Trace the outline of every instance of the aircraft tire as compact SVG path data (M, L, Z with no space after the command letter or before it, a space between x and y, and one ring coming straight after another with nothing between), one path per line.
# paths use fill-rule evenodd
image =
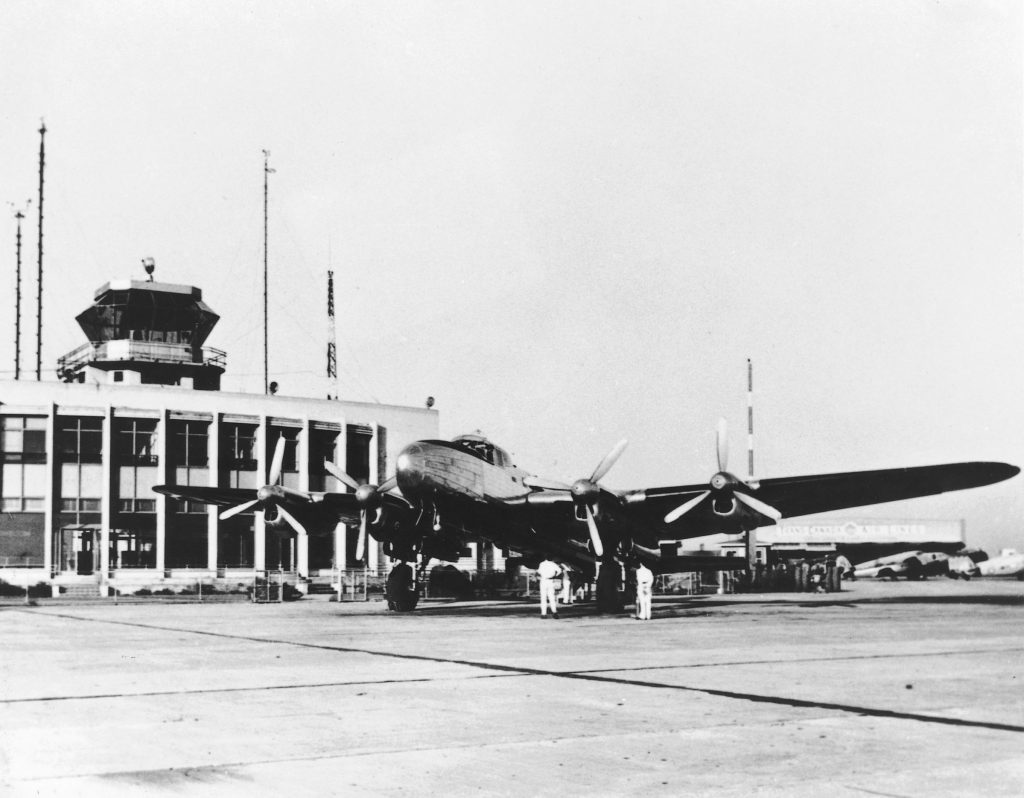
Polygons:
M621 577L617 563L611 562L603 565L598 573L596 596L598 613L610 613L614 614L621 613L624 609L623 599L621 589Z
M414 610L418 602L418 594L413 585L413 570L408 564L400 563L392 568L387 578L386 585L386 596L389 610L399 612L408 612Z

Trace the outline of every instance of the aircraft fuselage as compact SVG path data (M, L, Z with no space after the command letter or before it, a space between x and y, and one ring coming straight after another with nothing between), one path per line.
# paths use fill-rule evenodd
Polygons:
M447 441L424 440L413 443L404 448L397 458L397 481L403 495L412 498L424 498L441 494L479 501L497 500L502 501L524 497L532 491L523 482L526 473L508 463L494 464Z

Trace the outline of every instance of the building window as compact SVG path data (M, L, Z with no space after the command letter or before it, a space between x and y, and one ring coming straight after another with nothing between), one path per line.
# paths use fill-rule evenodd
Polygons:
M208 464L208 433L209 421L190 421L177 420L171 422L171 448L168 454L175 466L193 468L206 468Z
M113 382L124 382L124 371L113 371Z
M4 462L0 479L0 512L42 512L45 508L46 482L46 464L12 463Z
M272 458L278 444L278 440L283 437L285 442L282 463L282 472L289 472L293 473L298 471L298 439L299 429L289 428L272 428L268 435L270 443L268 454L268 464Z
M118 508L120 513L155 513L156 509L156 503L155 499L130 498L120 498Z
M157 421L153 419L119 419L117 423L116 436L116 445L120 463L132 463L140 465L156 465L158 461L157 452Z
M309 489L315 491L341 491L346 490L339 481L332 477L328 480L328 475L324 465L325 460L334 464L336 455L337 433L319 430L312 430L310 444Z
M257 469L256 452L256 433L257 429L255 425L225 425L223 444L222 448L224 461L223 465L230 469L252 471Z
M68 513L98 513L101 509L101 503L99 499L69 498L65 498L61 500L61 512Z
M102 463L102 427L103 419L99 417L62 417L57 418L57 447L60 460L66 463Z
M31 416L0 416L0 452L5 463L19 462L32 463L46 463L46 418Z
M172 513L181 514L204 515L207 513L208 504L186 500L176 499L168 499L168 507Z

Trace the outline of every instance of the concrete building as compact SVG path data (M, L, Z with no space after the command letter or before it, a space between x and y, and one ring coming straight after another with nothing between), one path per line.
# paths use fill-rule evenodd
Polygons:
M919 519L878 519L823 518L804 521L797 519L757 529L758 550L757 562L772 562L780 560L814 559L831 555L842 555L855 563L914 549L952 553L965 547L965 529L963 520ZM743 542L729 541L720 546L726 556L745 556Z
M438 437L438 412L429 408L222 392L219 379L226 367L226 353L203 346L218 318L195 287L140 281L119 281L98 289L93 305L77 317L90 342L59 358L58 374L62 382L0 381L0 579L17 584L151 584L184 579L248 577L265 570L284 570L301 580L353 563L357 534L343 525L302 536L287 528L267 528L261 513L246 512L221 521L216 507L172 500L153 491L153 486L167 483L253 489L263 485L278 437L286 439L282 484L303 491L346 491L322 466L327 458L358 480L382 482L399 450L413 439ZM379 546L370 545L367 560L372 571L384 564Z

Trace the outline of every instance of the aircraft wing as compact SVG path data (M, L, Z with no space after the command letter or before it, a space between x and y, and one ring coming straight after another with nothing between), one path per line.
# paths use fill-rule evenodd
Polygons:
M987 485L1010 478L1021 471L1017 466L995 462L972 462L916 467L763 479L755 489L742 485L737 489L778 512L783 518L813 514L926 496ZM624 496L625 508L634 509L648 523L662 528L679 538L718 533L737 533L753 519L757 526L770 524L773 519L754 513L724 516L715 514L711 501L700 502L676 520L666 525L664 516L689 501L708 491L708 484L649 489Z
M335 513L340 521L350 524L358 524L360 520L360 513L361 509L354 493L324 493L322 500L323 507ZM408 511L411 505L403 497L390 493L384 493L380 495L383 508L387 510L396 510L402 512Z
M173 498L229 507L237 506L253 500L255 493L254 489L175 485L161 485L154 487L154 491ZM292 507L312 506L334 513L339 521L351 524L358 524L360 520L360 508L353 493L326 493L293 495L286 502ZM401 497L389 493L382 496L383 504L387 507L402 509L408 509L409 503Z
M235 506L251 500L254 493L252 489L178 485L161 485L153 488L155 492L177 499L222 506Z
M762 480L754 495L782 513L783 517L797 516L938 494L945 492L983 486L1010 478L1020 471L1018 467L996 462L973 462L917 467L794 477Z

